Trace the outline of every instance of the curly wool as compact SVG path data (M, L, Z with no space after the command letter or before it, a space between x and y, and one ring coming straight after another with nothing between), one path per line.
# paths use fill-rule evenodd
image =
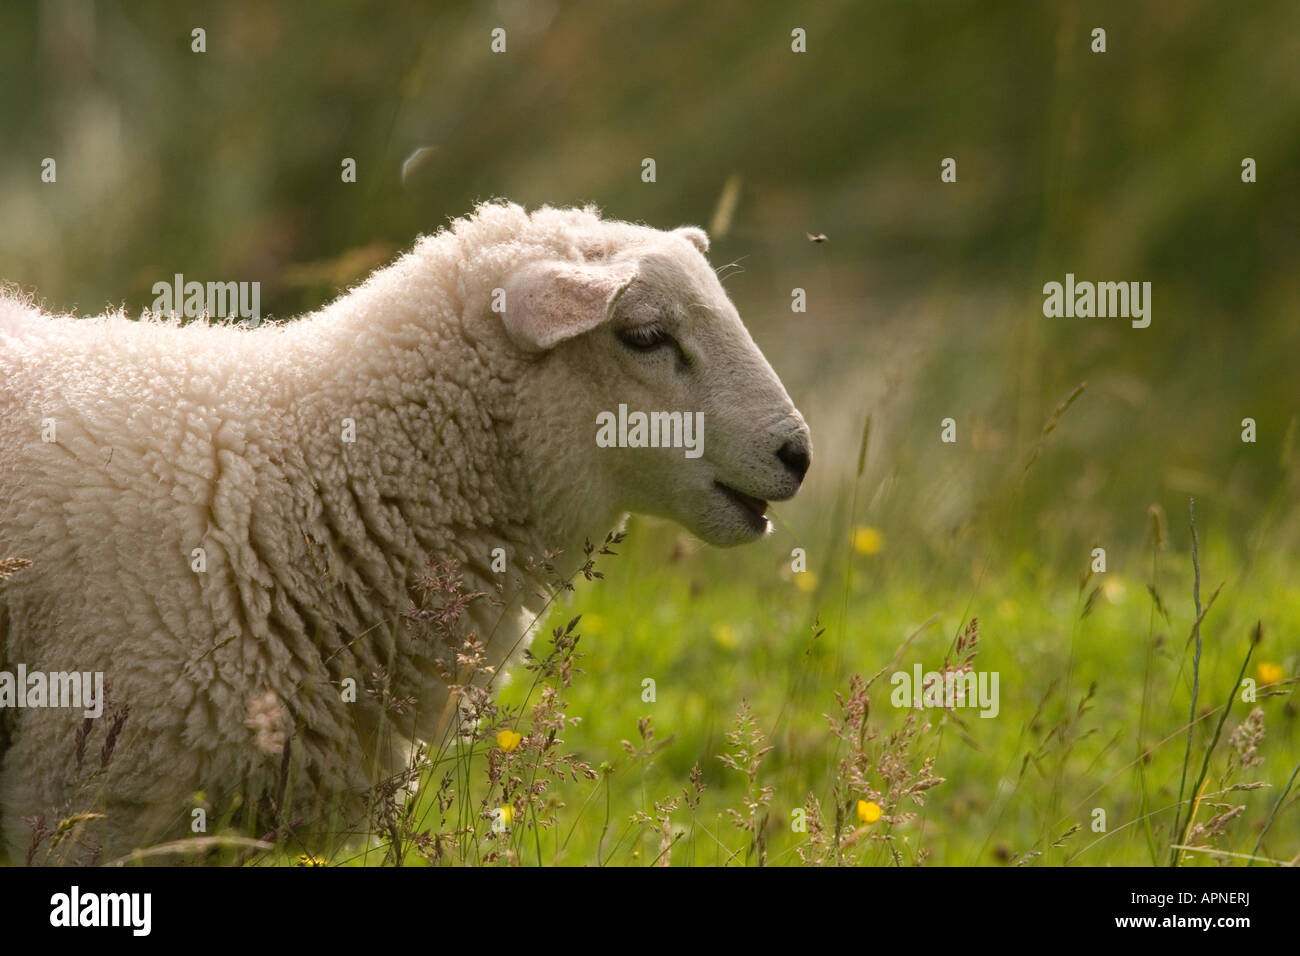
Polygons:
M0 822L15 860L31 838L24 816L75 811L105 793L104 850L112 854L187 828L193 792L203 785L216 806L223 790L253 794L273 788L281 762L273 747L289 733L298 793L352 795L355 812L366 789L405 755L388 749L381 707L365 692L344 703L339 685L389 669L397 692L421 701L416 737L428 732L448 696L423 648L398 621L412 576L430 554L458 562L475 590L491 591L490 555L499 546L515 560L556 546L575 553L584 536L604 534L619 511L565 465L566 448L549 440L527 384L530 357L513 347L490 307L491 295L519 265L545 257L574 262L612 249L640 227L601 221L595 210L524 209L495 202L455 222L315 315L253 330L106 315L87 319L44 314L20 296L0 296L0 555L30 558L34 565L0 584L0 669L103 671L113 700L131 708L107 774L87 785L73 745L82 714L65 710L0 711L9 745L0 774ZM520 608L475 603L473 626L486 635ZM207 568L191 569L201 547ZM351 420L356 441L341 439ZM51 421L56 440L41 440Z

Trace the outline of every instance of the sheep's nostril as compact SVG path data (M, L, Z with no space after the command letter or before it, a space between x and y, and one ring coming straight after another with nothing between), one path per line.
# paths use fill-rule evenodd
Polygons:
M801 483L810 466L810 453L806 445L801 442L792 440L787 442L777 451L777 456L780 460L795 476Z

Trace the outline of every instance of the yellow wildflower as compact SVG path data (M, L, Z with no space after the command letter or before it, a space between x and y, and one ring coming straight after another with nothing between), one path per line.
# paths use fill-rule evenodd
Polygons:
M733 649L740 643L740 636L733 626L725 622L716 622L711 629L713 639L724 648Z
M503 750L508 752L512 751L518 747L522 739L522 734L506 729L499 732L496 739L499 747Z
M879 820L882 815L882 810L880 806L873 801L859 800L857 804L857 815L860 821L865 824L871 824Z
M854 549L860 554L870 556L880 553L884 547L884 535L880 530L869 526L858 526L853 529L852 540Z
M1257 666L1257 675L1260 684L1273 684L1282 681L1286 676L1283 668L1274 662L1262 661Z

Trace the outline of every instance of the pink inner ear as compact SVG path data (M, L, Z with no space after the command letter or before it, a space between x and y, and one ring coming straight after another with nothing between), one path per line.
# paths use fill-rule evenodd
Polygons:
M507 297L507 308L503 318L507 330L516 341L532 348L544 350L595 327L604 321L614 297L636 276L632 266L591 266L560 262L538 262L524 267L511 280Z

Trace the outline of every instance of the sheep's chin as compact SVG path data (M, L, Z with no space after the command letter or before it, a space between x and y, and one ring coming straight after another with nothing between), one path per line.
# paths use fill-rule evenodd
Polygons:
M767 521L762 528L756 529L751 525L738 519L721 516L710 516L698 526L691 529L695 534L707 543L716 547L733 547L759 540L771 531L771 525Z
M719 547L732 547L758 540L771 531L771 524L767 519L735 500L734 495L715 486L710 488L698 513L690 520L682 521L690 530L707 543Z

